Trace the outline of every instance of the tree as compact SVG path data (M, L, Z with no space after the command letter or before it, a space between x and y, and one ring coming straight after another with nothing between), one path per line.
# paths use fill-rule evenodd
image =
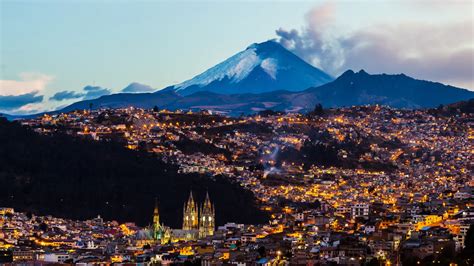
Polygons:
M474 260L474 224L471 224L466 234L464 244L465 246L461 253L456 256L456 261L458 265L471 265Z
M258 251L260 257L262 257L262 258L266 256L266 250L264 246L260 246L257 250L257 253Z
M89 102L89 109L92 110L93 106L93 105L92 101L90 104Z
M370 266L378 266L380 265L379 260L375 257L371 259L367 265Z
M153 112L158 112L161 110L158 108L159 107L155 105L153 108Z
M40 230L43 230L41 231L46 232L48 229L48 225L46 223L42 222L39 226Z
M323 115L324 113L323 107L321 103L317 103L315 106L314 110L313 111L313 115Z

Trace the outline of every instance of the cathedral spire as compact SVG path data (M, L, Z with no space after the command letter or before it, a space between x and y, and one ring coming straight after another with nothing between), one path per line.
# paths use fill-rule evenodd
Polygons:
M202 237L211 236L214 234L215 222L214 220L215 216L215 212L214 207L211 202L210 199L208 191L206 194L206 198L203 204L202 205L199 222L199 236Z
M192 191L191 190L188 200L184 205L183 212L183 230L191 230L198 229L199 225L198 224L198 208L197 204L194 200Z
M206 191L206 194L205 203L208 202L210 203L210 200L208 191Z
M159 213L158 204L158 200L155 196L155 203L153 215L153 223L154 225L159 224Z
M194 204L193 194L191 190L190 193L188 200L188 204Z
M158 200L159 199L155 198L155 205L153 215L153 236L155 240L158 240L162 238L163 229L160 223L159 211L158 204Z

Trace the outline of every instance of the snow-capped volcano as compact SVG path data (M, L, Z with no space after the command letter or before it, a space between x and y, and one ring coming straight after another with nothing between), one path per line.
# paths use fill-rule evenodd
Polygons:
M316 68L307 63L274 41L268 41L257 44L253 44L245 50L240 52L215 66L189 80L174 86L173 88L179 95L188 95L200 91L209 91L224 94L247 93L259 93L279 90L298 91L303 90L309 87L322 85L333 80L331 76Z

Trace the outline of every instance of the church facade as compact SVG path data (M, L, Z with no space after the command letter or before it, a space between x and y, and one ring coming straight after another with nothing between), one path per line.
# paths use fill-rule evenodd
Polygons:
M160 218L158 205L158 201L156 199L153 214L153 224L149 228L137 235L137 243L146 244L157 243L166 244L171 242L196 240L196 239L214 235L215 225L215 210L213 205L210 200L209 194L207 192L205 200L200 207L194 199L192 192L191 192L188 199L184 204L183 209L183 221L181 229L172 229L159 222Z
M194 199L191 191L188 200L184 205L183 210L183 223L182 230L187 231L190 239L204 238L205 237L214 235L215 223L215 210L213 205L210 200L208 192L206 193L206 197L204 202L199 209L197 202L196 203Z

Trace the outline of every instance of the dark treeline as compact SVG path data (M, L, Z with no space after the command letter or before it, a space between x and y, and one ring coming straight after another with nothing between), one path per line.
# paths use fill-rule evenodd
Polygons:
M150 224L155 196L159 199L161 220L166 224L173 227L181 227L183 204L192 188L197 199L202 201L207 189L216 207L216 221L218 225L230 221L246 223L261 223L266 221L267 215L259 210L251 193L221 177L212 179L196 174L178 174L176 166L163 163L151 154L129 150L116 143L108 142L97 142L65 135L43 136L14 122L9 122L0 117L0 206L13 207L20 211L25 211L43 215L47 214L74 219L87 219L100 215L108 220L131 221L141 225Z

